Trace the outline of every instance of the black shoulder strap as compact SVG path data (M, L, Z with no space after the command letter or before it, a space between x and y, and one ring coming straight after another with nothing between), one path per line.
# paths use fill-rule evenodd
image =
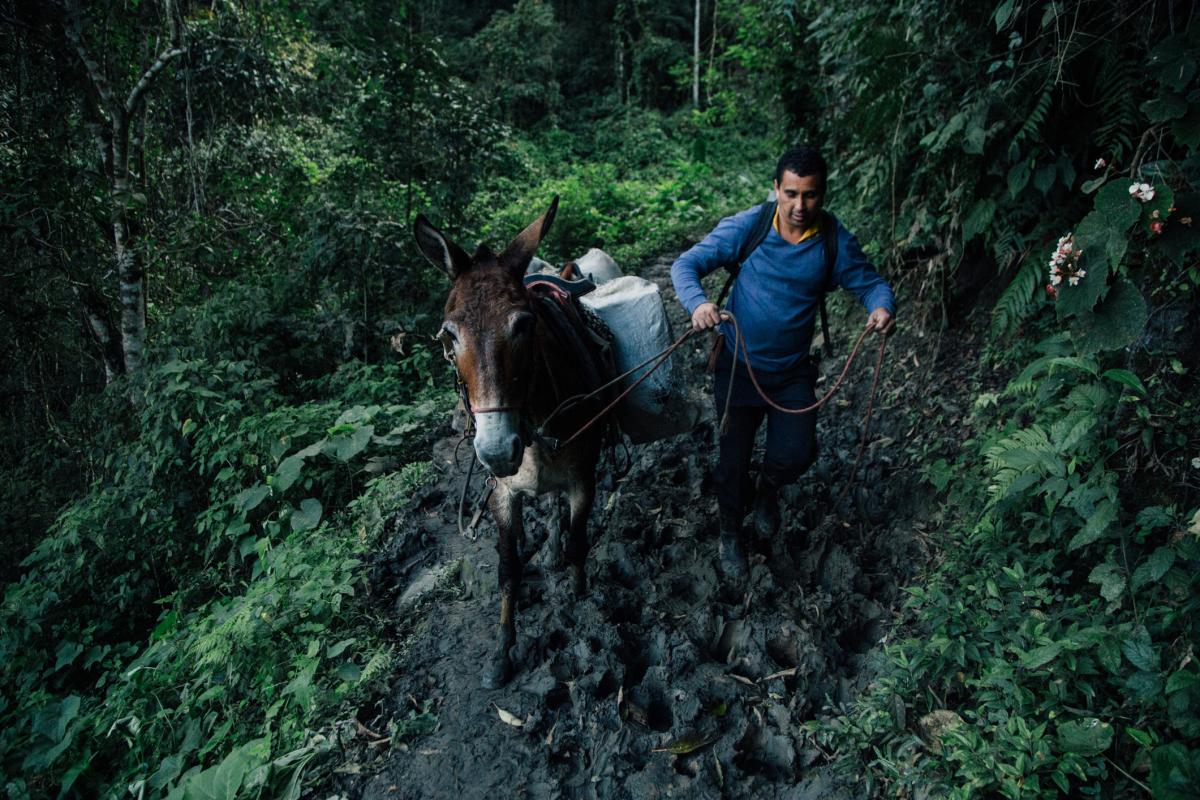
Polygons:
M738 254L736 261L725 265L730 274L720 293L716 305L721 307L739 273L743 262L762 244L772 227L776 213L777 204L774 200L760 206L749 235L744 242Z
M829 327L825 296L826 291L832 284L838 256L839 246L836 225L830 214L822 209L819 220L820 232L823 237L823 243L825 259L825 274L820 299L819 310L823 341L824 356L833 357L832 341ZM764 241L774 222L777 206L774 200L761 207L755 219L751 233L744 242L736 261L725 266L730 275L723 287L716 303L717 307L721 307L740 271L741 265Z
M828 315L825 296L827 290L832 284L838 256L838 238L836 225L828 212L822 210L820 218L820 228L823 239L825 259L825 276L820 297L819 310L823 341L823 352L826 357L832 357L833 353L831 336L828 321Z

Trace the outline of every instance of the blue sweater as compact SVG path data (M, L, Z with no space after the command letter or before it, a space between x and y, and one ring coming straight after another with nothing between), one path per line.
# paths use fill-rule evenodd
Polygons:
M797 244L789 243L773 227L761 244L744 262L727 306L739 320L751 364L757 371L784 372L796 367L809 355L821 294L834 286L822 286L825 273L825 254L822 234L813 236ZM699 279L735 259L752 229L759 205L723 219L705 238L680 256L672 265L672 277L677 296L690 315L707 300ZM840 248L831 281L855 294L869 312L882 307L895 314L895 298L890 287L868 261L855 236L834 219ZM728 322L722 324L726 347L732 354L734 331Z

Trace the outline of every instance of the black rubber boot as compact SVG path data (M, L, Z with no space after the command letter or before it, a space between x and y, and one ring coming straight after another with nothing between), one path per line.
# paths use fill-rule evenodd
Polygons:
M774 539L780 528L779 493L779 486L765 473L759 475L756 487L753 505L753 522L756 534L760 542L768 543Z
M720 518L719 567L726 580L738 586L744 584L748 574L748 563L739 541L740 527L739 521L731 514L721 513Z

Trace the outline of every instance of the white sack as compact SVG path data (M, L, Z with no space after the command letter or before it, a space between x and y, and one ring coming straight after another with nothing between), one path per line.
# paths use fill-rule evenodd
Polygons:
M580 298L580 302L600 316L614 334L614 358L618 373L623 373L669 347L674 340L658 286L651 281L635 276L624 276L608 281ZM673 356L669 358L624 399L617 409L619 425L634 443L654 441L691 430L699 418L699 409L689 400L682 387L685 382L676 374ZM625 379L624 387L632 384L653 366L653 362Z
M575 263L582 277L590 280L599 285L620 278L623 274L617 264L607 253L597 248L591 248L582 256L576 259Z
M533 274L551 272L556 272L558 271L547 262L538 257L534 256L531 260L529 266L527 267L526 274Z

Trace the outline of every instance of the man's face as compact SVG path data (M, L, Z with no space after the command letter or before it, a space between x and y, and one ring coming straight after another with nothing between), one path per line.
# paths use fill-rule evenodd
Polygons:
M822 176L816 175L800 176L789 170L785 170L781 179L774 183L781 223L787 224L791 227L805 230L815 224L824 199L824 181Z

